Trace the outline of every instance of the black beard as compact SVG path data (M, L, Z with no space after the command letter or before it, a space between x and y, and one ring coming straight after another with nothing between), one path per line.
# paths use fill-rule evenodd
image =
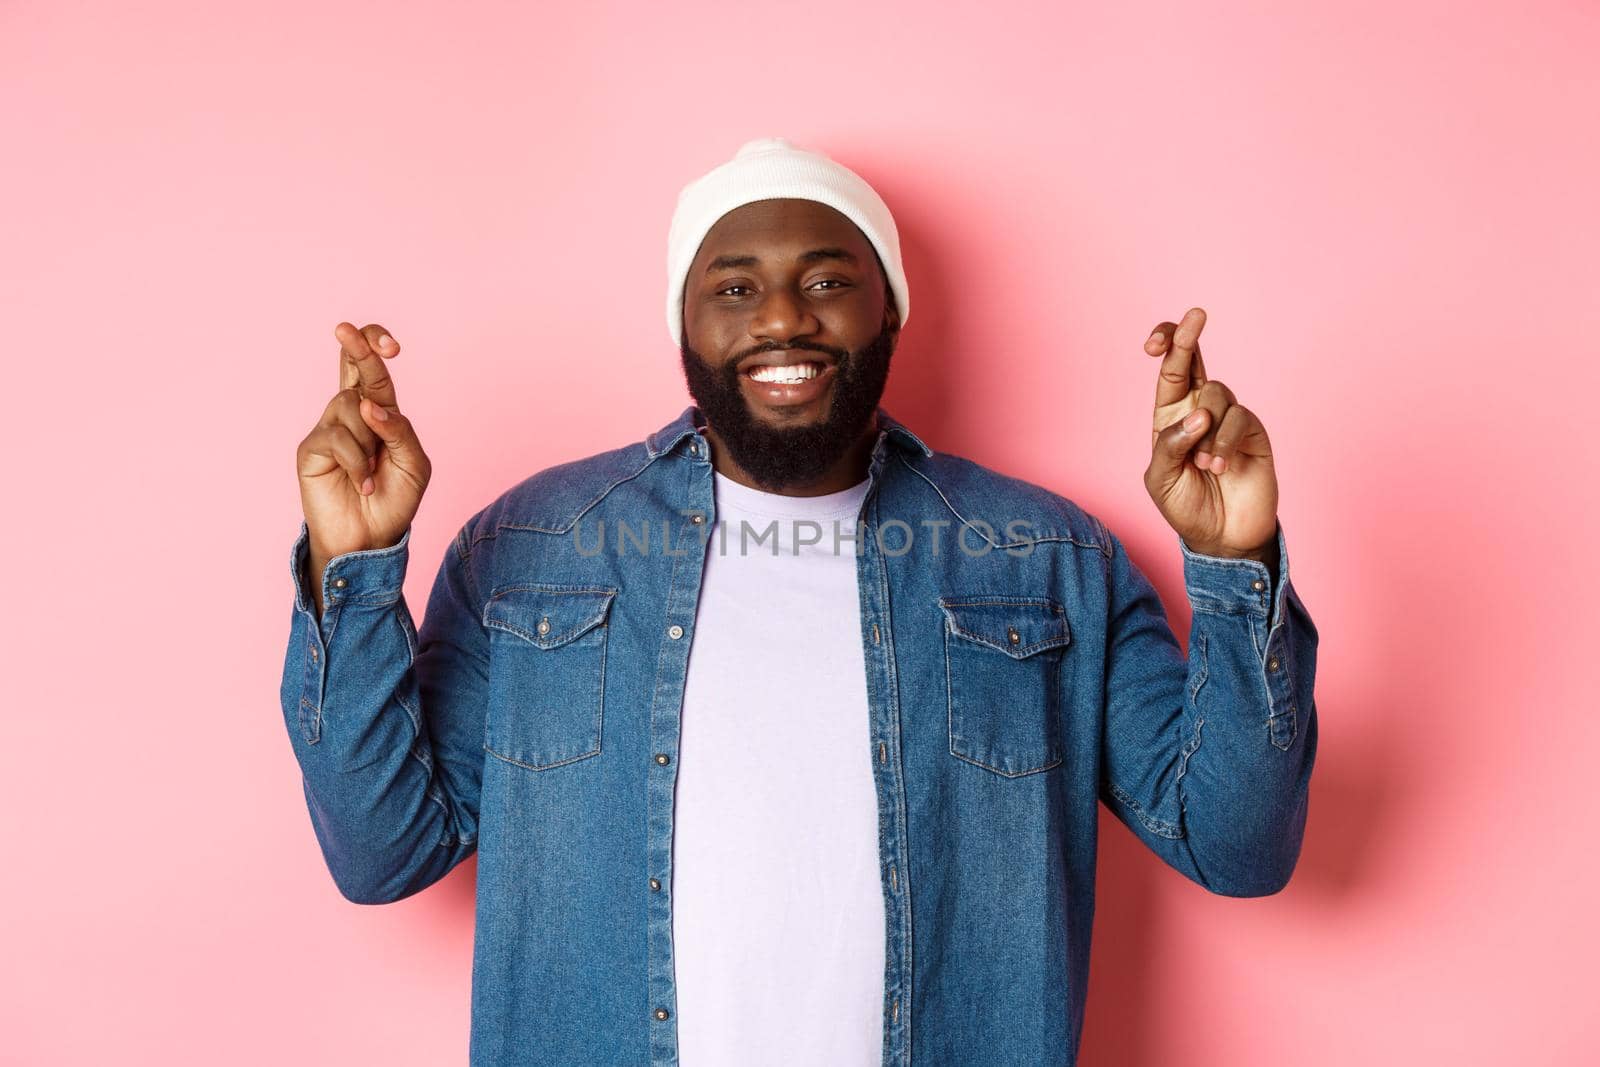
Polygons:
M736 463L761 486L772 491L815 481L830 469L859 441L872 421L886 385L895 336L887 324L874 339L855 353L801 341L790 345L766 345L751 351L809 350L827 353L837 361L828 414L820 424L775 428L755 417L742 394L736 358L716 370L684 341L680 344L683 368L689 393Z

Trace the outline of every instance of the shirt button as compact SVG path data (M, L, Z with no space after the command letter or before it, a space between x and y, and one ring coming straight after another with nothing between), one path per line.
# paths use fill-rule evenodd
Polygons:
M1251 588L1256 591L1263 591L1266 587L1266 583L1264 580L1257 578L1251 582Z
M310 657L314 662L318 660L319 653L315 645L310 646Z
M346 578L342 577L337 577L332 583L333 587L336 588L342 589L346 587L348 583Z
M704 523L704 516L698 513L692 514L691 520L692 524L699 525Z
M1015 645L1020 643L1020 636L1017 630L1013 628L1008 628L1008 638L1011 644Z
M674 640L680 639L683 635L684 631L680 624L672 624L667 631L669 637Z
M548 633L550 629L550 624L547 617L541 619L536 628L539 634L544 635Z
M658 879L652 877L649 880L649 886L652 891L659 891L661 884Z
M699 447L698 442L691 442L689 449L690 455L699 455Z
M1277 671L1279 667L1279 661L1277 657L1273 656L1267 660L1267 667L1269 671Z
M658 1008L654 1010L653 1015L657 1020L664 1021L669 1018L669 1012L663 1008Z
M670 757L664 753L657 753L654 758L656 763L660 765L667 765L670 761Z

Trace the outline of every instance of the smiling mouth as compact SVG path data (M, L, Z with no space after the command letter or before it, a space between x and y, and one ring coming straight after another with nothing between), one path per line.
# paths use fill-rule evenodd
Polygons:
M829 395L838 370L837 364L825 356L817 359L794 359L796 353L774 353L770 361L758 361L740 374L744 394L752 402L775 412L783 412L792 417L801 412L815 409Z
M820 361L805 361L787 365L757 365L744 372L745 376L758 383L786 385L798 384L818 377L828 369L828 365Z

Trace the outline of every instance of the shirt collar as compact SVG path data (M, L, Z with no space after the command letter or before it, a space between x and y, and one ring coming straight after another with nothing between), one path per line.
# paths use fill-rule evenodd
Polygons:
M649 455L653 459L673 450L686 437L696 436L704 426L704 420L696 405L691 404L670 422L648 436L645 443ZM896 445L908 451L917 451L926 457L932 457L933 451L907 427L892 416L880 405L875 411L880 432Z

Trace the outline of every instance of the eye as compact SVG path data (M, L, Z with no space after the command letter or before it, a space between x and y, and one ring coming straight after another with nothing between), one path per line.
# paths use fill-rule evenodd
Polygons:
M814 289L817 286L828 285L838 287L848 287L848 283L838 279L822 279L812 285Z
M748 287L740 284L734 284L717 291L717 295L721 295L729 293L733 290L738 289L748 290Z

